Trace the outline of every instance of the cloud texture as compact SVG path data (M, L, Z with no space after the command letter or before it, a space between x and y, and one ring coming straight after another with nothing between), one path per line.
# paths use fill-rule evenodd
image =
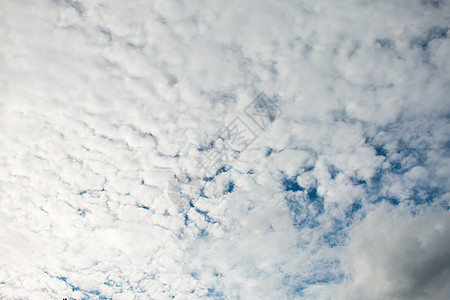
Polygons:
M139 1L5 0L0 5L0 297L10 299L209 299L446 299L450 296L449 145L450 2L446 1L288 1ZM219 134L238 117L257 138L240 152ZM247 107L263 92L270 100L272 111L270 122L262 126L249 116ZM209 173L198 163L218 148L228 157ZM186 190L178 184L196 182ZM174 201L178 189L183 196ZM174 204L184 198L183 206Z

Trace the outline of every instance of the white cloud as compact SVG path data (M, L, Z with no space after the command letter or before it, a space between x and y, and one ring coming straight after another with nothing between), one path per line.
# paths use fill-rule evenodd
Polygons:
M450 278L450 215L446 214L429 212L415 216L410 215L406 210L397 210L383 206L368 214L363 222L354 228L348 247L344 252L343 260L351 276L351 281L340 295L342 299L447 299L450 294L450 287L448 279Z
M233 1L229 2L143 1L23 1L2 1L0 5L0 187L0 296L13 299L68 298L220 298L333 298L338 290L349 297L371 294L403 298L416 291L438 297L447 273L437 275L436 258L447 253L443 244L448 228L449 186L448 16L450 5L447 1ZM238 116L259 136L246 150L228 163L226 171L206 180L197 160L205 156L205 149L221 144L216 134ZM165 192L172 177L186 173L200 181L204 189L191 207L176 207ZM283 112L264 132L243 111L261 91L267 94ZM434 218L428 214L410 217L407 211L418 212L429 206L435 210ZM410 245L403 260L394 260L404 251L405 243ZM385 201L398 205L387 211ZM366 286L374 275L377 285ZM436 273L435 282L425 278ZM382 280L397 284L393 288Z

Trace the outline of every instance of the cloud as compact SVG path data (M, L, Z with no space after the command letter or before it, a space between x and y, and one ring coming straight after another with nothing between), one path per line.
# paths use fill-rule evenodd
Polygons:
M0 297L13 298L176 298L289 298L326 299L336 297L368 297L368 293L386 297L445 296L446 265L438 260L448 254L444 244L448 230L449 188L449 143L448 14L450 6L446 1L232 1L228 2L146 1L25 1L1 1L0 18L0 218ZM218 135L238 117L240 127L252 130L256 139L243 151L235 151ZM246 114L246 108L263 92L276 107L264 127ZM207 175L198 162L215 150L225 151L230 158ZM182 206L173 204L182 177L199 183Z
M386 206L381 206L367 216L362 223L354 226L349 245L344 251L343 260L351 275L351 282L345 285L344 292L340 294L341 299L435 299L446 299L450 294L450 287L448 279L450 278L450 216L446 213L435 213L428 211L415 216L410 214L405 210L396 210Z

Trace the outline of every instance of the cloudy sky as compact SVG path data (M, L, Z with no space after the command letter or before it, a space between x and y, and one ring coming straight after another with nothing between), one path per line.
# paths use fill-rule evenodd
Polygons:
M209 1L1 0L0 13L0 299L450 299L450 0L358 0L333 1L281 0Z

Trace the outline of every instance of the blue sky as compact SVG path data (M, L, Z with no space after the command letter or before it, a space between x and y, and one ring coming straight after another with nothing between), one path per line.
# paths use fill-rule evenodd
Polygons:
M0 214L0 298L15 299L446 299L450 298L449 134L450 2L421 0L313 1L113 1L31 0L0 2Z

